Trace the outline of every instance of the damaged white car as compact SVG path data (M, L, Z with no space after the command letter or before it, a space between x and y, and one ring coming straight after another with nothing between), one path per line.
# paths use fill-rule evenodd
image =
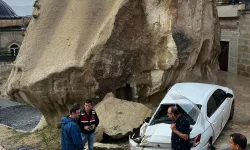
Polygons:
M130 135L129 140L131 150L163 150L171 149L171 136L172 132L170 126L174 121L168 117L167 113L168 107L172 105L176 105L181 113L183 115L188 119L191 127L189 136L189 140L192 148L192 150L206 150L211 149L211 146L215 141L226 124L228 120L233 119L234 109L234 95L232 90L226 87L215 85L210 84L194 83L177 83L170 89L160 104L150 120L145 122L142 126L137 129Z

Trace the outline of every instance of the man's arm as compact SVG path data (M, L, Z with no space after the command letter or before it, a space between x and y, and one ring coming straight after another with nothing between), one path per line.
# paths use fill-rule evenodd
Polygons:
M179 131L177 129L173 130L171 130L181 138L185 140L188 140L189 138L188 134L184 134Z
M189 122L185 119L183 119L183 123L181 131L178 131L176 128L176 124L172 124L171 126L172 132L173 132L179 136L181 138L185 140L189 140L190 126Z

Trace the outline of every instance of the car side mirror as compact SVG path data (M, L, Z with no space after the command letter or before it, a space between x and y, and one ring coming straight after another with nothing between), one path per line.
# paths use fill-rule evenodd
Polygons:
M230 93L228 93L226 94L227 98L232 98L234 96Z
M149 122L151 118L152 117L147 117L145 120L146 123L150 123Z

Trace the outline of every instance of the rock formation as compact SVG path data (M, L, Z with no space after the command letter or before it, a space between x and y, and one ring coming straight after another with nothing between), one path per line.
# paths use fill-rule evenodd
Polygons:
M147 117L149 117L151 113L151 110L142 104L134 102L130 102L125 100L121 100L114 97L113 93L108 93L104 98L95 108L96 111L100 119L100 123L99 126L104 129L103 132L108 135L113 139L117 140L125 137L131 133L132 133L133 129L139 127Z
M212 77L218 68L217 59L219 52L219 43L220 29L214 0L69 0L38 0L34 11L35 13L30 23L20 51L8 81L8 95L17 99L21 99L39 109L49 124L58 122L62 115L68 113L68 108L75 102L83 104L85 100L96 99L102 99L106 93L113 92L117 98L142 102L144 98L164 89L174 83L183 80L186 76L197 77Z

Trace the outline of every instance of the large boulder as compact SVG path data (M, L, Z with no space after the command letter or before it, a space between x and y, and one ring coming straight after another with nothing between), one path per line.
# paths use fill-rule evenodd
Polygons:
M21 99L40 110L43 114L48 124L59 122L61 116L67 114L70 106L77 102L83 104L85 100L96 99L100 101L108 92L113 92L115 96L122 99L143 101L146 97L164 89L174 83L182 80L189 75L193 78L206 77L213 77L218 68L217 57L219 53L220 29L214 0L59 0L38 0L35 5L33 17L29 25L18 56L8 80L8 93L12 98Z
M97 150L127 150L130 148L128 146L124 145L110 144L96 143L94 143L94 149ZM87 149L87 146L84 147Z
M96 130L95 133L94 143L95 142L101 142L103 139L104 131L104 127L103 127L99 125Z
M105 97L95 108L96 111L99 117L100 123L99 127L100 126L104 129L104 133L111 137L113 139L117 140L125 137L132 132L134 128L138 128L143 122L146 118L150 116L151 112L151 110L144 105L139 103L133 102L128 101L115 98L113 94L112 93L108 93Z

